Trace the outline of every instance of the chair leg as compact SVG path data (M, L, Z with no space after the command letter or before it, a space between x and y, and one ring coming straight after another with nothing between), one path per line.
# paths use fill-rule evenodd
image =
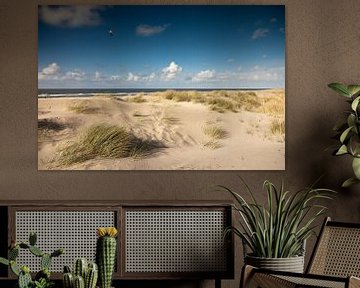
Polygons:
M349 277L348 287L351 288L360 288L360 278L355 277L351 276L352 277Z
M215 281L215 288L221 288L221 279L220 278L216 278Z
M243 267L242 272L240 283L240 288L272 288L276 287L287 288L295 288L296 284L283 279L277 277L270 274L258 272L256 271L257 269L251 266L247 265ZM355 286L351 288L358 288Z
M249 285L254 269L255 268L249 265L244 265L244 267L242 269L241 277L239 285L239 288L245 288Z

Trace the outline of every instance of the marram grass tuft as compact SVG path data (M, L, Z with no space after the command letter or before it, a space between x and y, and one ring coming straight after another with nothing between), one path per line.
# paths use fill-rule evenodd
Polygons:
M59 149L59 156L57 161L60 166L68 166L74 164L83 162L97 157L104 158L114 158L139 157L143 156L153 148L154 148L151 142L138 138L132 133L126 130L125 128L113 125L100 124L89 128L77 141L71 142Z

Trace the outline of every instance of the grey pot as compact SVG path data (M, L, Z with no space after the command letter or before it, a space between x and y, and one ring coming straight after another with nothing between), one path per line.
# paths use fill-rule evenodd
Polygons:
M304 272L304 256L298 256L286 258L271 258L255 257L250 255L246 255L245 259L245 263L252 266L259 268L272 270L279 271L293 272L302 273Z

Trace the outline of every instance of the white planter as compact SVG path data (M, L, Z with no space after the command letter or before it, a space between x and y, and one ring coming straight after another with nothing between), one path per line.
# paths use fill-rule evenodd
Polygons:
M246 255L245 259L245 263L252 266L259 268L272 270L279 271L293 272L302 273L304 272L304 256L298 256L286 258L269 258L255 257L250 255Z

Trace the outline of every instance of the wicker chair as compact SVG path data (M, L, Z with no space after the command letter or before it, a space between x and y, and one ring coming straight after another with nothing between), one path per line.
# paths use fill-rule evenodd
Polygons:
M315 287L344 288L351 288L360 287L360 248L360 224L333 222L330 218L326 218L323 225L308 266L304 274L285 272L280 272L260 269L247 265L243 268L240 287L245 288L255 288L298 287Z

